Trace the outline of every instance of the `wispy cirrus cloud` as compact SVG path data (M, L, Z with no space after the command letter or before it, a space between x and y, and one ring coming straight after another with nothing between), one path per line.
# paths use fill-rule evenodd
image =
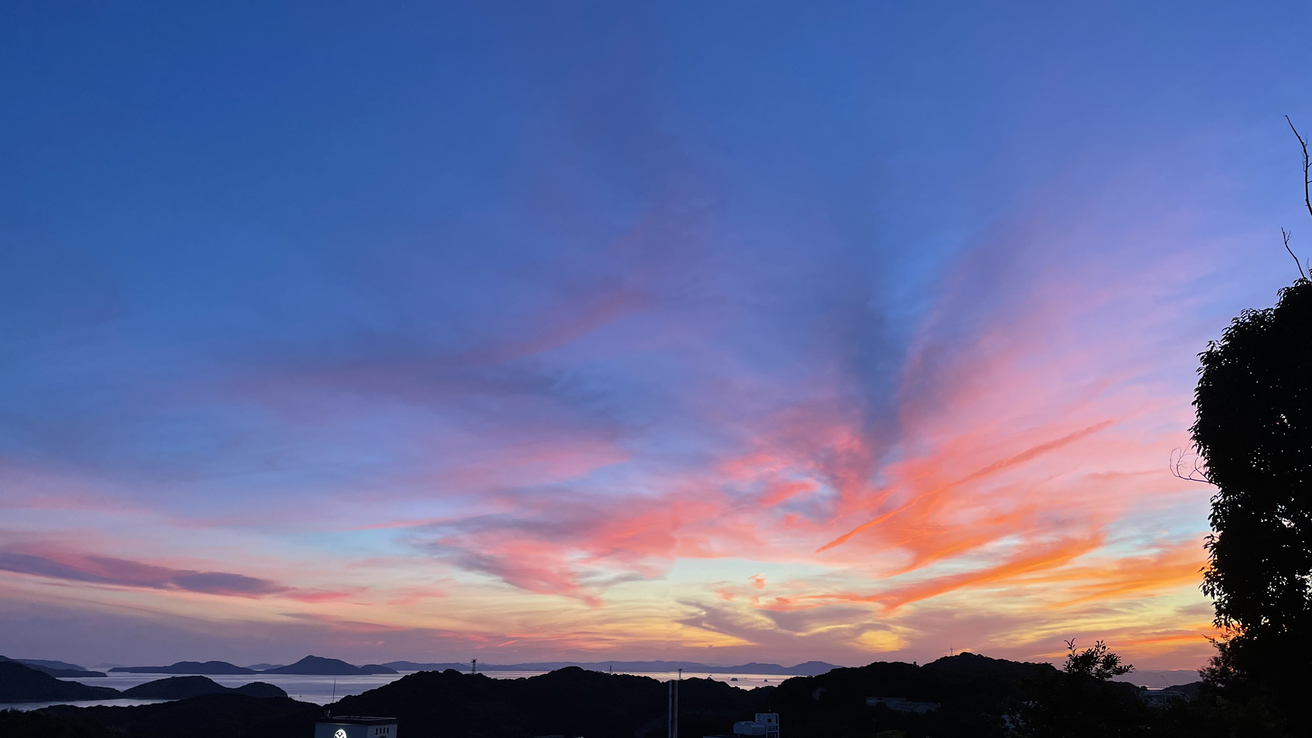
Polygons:
M118 172L123 199L27 187L22 213L54 214L39 234L17 225L16 288L0 293L0 501L6 515L0 557L6 587L47 607L76 599L98 614L135 608L153 623L194 618L193 632L230 627L223 647L272 633L402 659L427 651L567 655L610 649L613 655L855 661L875 653L922 659L972 644L1020 657L1048 654L1065 637L1107 633L1161 659L1198 660L1189 634L1207 620L1195 587L1207 496L1165 474L1168 449L1184 444L1193 357L1208 335L1251 296L1228 269L1250 227L1227 210L1237 200L1197 163L1216 131L1183 143L1177 115L1155 140L1126 135L1114 101L1070 115L1084 100L1010 68L982 78L977 53L939 78L920 70L906 87L870 82L906 76L873 56L842 63L833 53L836 30L864 50L871 25L853 22L742 50L759 27L710 45L597 30L605 52L581 59L574 38L523 65L483 58L433 59L414 70L481 69L438 96L404 91L401 113L306 116L306 160L267 150L238 168L207 158L213 187L194 199ZM31 181L86 181L35 158ZM549 47L568 32L527 31L515 49ZM258 135L193 152L240 157ZM350 156L321 157L321 141L349 142ZM1081 96L1124 86L1081 77ZM81 217L83 204L106 204L101 219ZM314 177L293 176L309 159L323 164ZM193 130L194 111L164 130ZM674 22L632 24L635 29L693 27ZM1060 64L1095 77L1107 66ZM1160 76L1173 95L1184 77ZM286 99L307 100L300 79ZM63 110L50 121L89 120ZM947 90L938 108L923 92Z
M126 559L28 545L7 547L0 551L0 571L48 579L120 587L183 592L230 597L252 598L281 597L309 602L331 601L347 597L346 593L300 589L265 579L230 572L178 569Z

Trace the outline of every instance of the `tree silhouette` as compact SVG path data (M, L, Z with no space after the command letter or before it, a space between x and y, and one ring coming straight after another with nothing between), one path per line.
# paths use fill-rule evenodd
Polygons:
M1061 672L1042 673L1033 683L1033 698L1021 704L1011 717L1012 735L1028 738L1102 738L1109 736L1143 735L1153 723L1154 717L1138 696L1138 689L1129 684L1110 681L1113 677L1129 673L1134 667L1125 663L1100 640L1091 648L1077 651L1074 640L1067 640L1067 662Z
M1111 652L1102 640L1098 640L1093 647L1080 651L1076 651L1074 639L1066 642L1069 651L1064 669L1066 674L1089 678L1101 681L1107 681L1113 677L1130 673L1135 668L1131 665L1122 663L1119 655Z
M1209 675L1215 682L1250 678L1284 690L1307 680L1301 674L1312 644L1312 471L1312 283L1302 277L1281 291L1274 308L1244 311L1202 355L1195 397L1196 419L1191 431L1206 479L1216 486L1210 518L1214 533L1206 541L1210 562L1204 574L1203 591L1214 600L1216 624L1229 632Z

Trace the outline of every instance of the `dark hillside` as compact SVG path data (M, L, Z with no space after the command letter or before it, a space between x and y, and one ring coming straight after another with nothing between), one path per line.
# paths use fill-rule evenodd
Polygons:
M257 681L248 683L239 687L231 688L233 692L259 698L286 698L289 696L286 691L279 687L270 683Z
M786 738L868 738L882 731L899 730L908 738L1002 738L1008 734L1003 717L1028 702L1050 706L1032 714L1033 722L1075 714L1125 715L1146 726L1168 715L1142 706L1134 687L1120 683L1081 685L1046 664L1023 664L963 654L924 665L880 662L857 668L840 668L819 676L791 678L780 685L747 690L705 679L684 679L680 684L680 735L693 737L731 734L735 721L751 720L755 712L777 712ZM651 678L569 668L530 678L503 680L451 670L416 673L332 705L333 714L395 716L406 738L530 738L534 736L586 736L590 738L661 738L666 735L667 684ZM280 736L308 736L322 708L284 698L263 699L227 692L162 704L133 707L55 707L40 711L58 722L41 735L82 735L68 732L90 720L133 738ZM924 714L894 711L885 705L868 706L868 697L897 697L940 704L940 709ZM223 688L201 677L157 681L150 689L182 694L173 687ZM12 727L31 719L0 714L0 735L17 734Z
M105 677L106 673L84 669L79 666L56 661L10 659L0 655L0 662L9 661L22 664L30 668L47 674L56 677Z
M399 672L388 667L375 664L371 664L359 667L340 660L310 655L291 665L266 670L264 673L277 674L326 675L394 674Z
M572 667L534 677L512 680L500 680L448 670L444 672L420 672L361 695L345 698L332 707L335 714L363 714L397 716L410 738L461 736L480 738L556 735L610 736L665 735L667 685L652 678L588 671ZM748 719L761 698L748 691L710 680L688 679L681 682L681 734L699 736L726 721Z
M313 735L313 721L322 714L322 707L285 698L279 699L261 698L232 693L200 696L179 701L133 707L89 707L57 706L37 711L67 723L93 721L133 738L294 738ZM4 715L0 713L0 735L23 735L7 731L9 726Z
M93 687L74 682L65 682L46 673L12 661L2 661L0 665L0 702L39 702L65 700L91 700L116 698L120 695L117 690L105 687Z
M52 738L123 738L122 734L109 728L98 721L87 717L74 715L53 715L45 711L28 711L6 710L0 712L0 736Z
M1028 694L1033 677L1054 670L1048 664L1026 664L963 654L920 666L898 662L876 662L864 667L836 669L820 676L786 680L768 698L769 711L781 713L781 726L791 738L818 738L840 735L868 735L885 730L903 730L907 736L1005 736L1002 716ZM940 710L923 715L894 712L884 707L867 707L867 697L901 697L912 701L940 703Z
M0 660L12 660L33 667L44 667L52 669L85 672L92 671L78 664L55 660L31 659L8 659L0 656Z
M256 697L287 698L286 692L280 688L263 682L255 682L235 688L225 687L204 676L196 675L164 678L136 686L123 691L122 696L135 699L180 700L204 695L234 692Z
M209 661L205 662L183 661L166 666L118 667L112 668L110 672L135 673L157 673L187 675L225 675L254 674L253 670L221 661Z
M227 688L204 676L180 676L161 679L149 682L124 690L123 697L147 700L177 700L211 694L227 693Z
M995 680L1000 678L1025 679L1056 671L1051 664L1043 663L1017 662L987 657L967 652L963 652L954 656L941 658L923 666L924 670L946 683L966 684L980 679Z

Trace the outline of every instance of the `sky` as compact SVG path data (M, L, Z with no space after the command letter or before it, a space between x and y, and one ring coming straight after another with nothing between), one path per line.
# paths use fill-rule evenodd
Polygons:
M1267 306L1298 273L1279 239L1312 258L1312 221L1303 209L1298 146L1283 116L1312 133L1305 41L1312 13L1305 3L371 3L7 3L0 4L0 579L0 654L88 663L289 662L310 653L356 662L692 659L706 663L928 661L961 649L1014 660L1060 660L1065 639L1105 642L1142 669L1197 669L1210 655L1211 605L1199 590L1210 488L1170 475L1172 450L1188 448L1197 355L1241 309Z

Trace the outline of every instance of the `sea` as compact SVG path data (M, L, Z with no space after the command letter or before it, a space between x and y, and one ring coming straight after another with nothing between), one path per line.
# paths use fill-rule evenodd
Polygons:
M257 681L273 684L285 690L291 698L316 704L325 705L347 696L359 694L380 687L414 672L395 674L334 676L277 674L205 675L219 684L228 687L237 687ZM124 690L148 682L179 675L174 674L124 673L113 672L104 677L63 678L63 680ZM731 674L693 673L685 671L681 678L708 678L745 689L779 684L792 676L773 674ZM111 699L90 701L0 703L0 709L31 710L62 704L81 706L134 706L161 702L156 700ZM483 675L499 679L526 678L548 673L544 671L479 671ZM678 678L677 672L616 672L653 678L662 681Z

